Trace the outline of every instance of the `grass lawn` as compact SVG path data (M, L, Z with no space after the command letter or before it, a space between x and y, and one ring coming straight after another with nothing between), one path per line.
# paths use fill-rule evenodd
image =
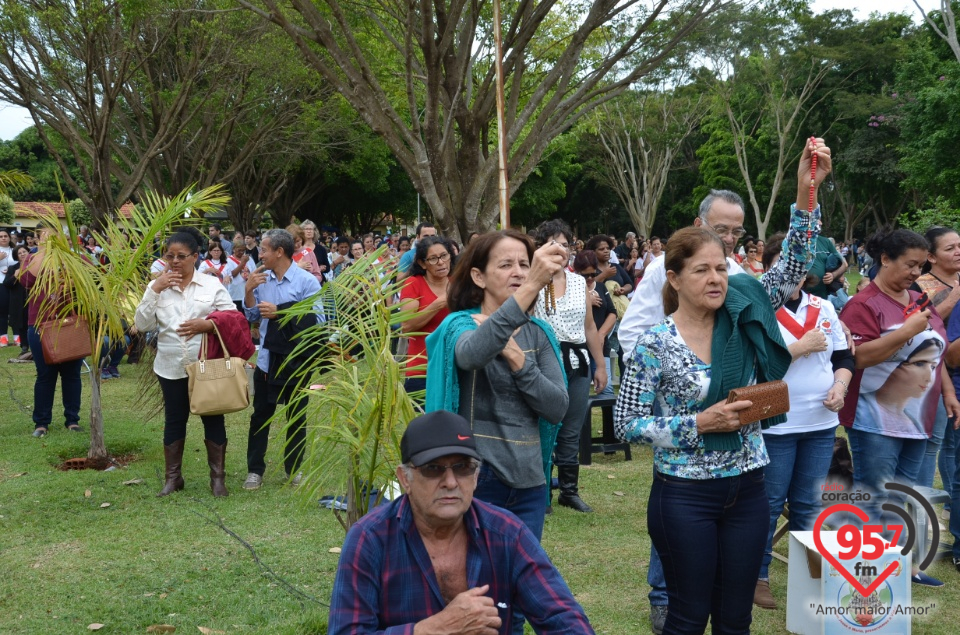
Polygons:
M330 511L304 504L284 485L278 442L272 442L264 488L256 492L243 492L248 411L228 416L227 484L232 496L215 501L210 494L200 420L191 419L184 464L186 490L163 499L156 498L162 473L161 419L148 417L135 404L139 366L121 365L122 379L103 384L107 445L115 455L133 454L135 459L126 468L105 472L56 470L55 465L67 458L85 456L88 438L54 426L46 439L33 439L30 415L34 369L31 364L7 364L17 348L0 349L0 387L5 414L0 435L0 634L85 634L90 623L105 624L100 633L143 633L153 624L173 624L179 633L198 633L198 626L228 633L324 633L326 609L338 556L330 551L341 544L344 533ZM546 524L544 546L585 608L598 633L617 635L649 633L646 574L649 545L645 527L645 509L651 474L651 449L641 446L628 463L619 455L596 458L593 466L583 468L582 495L598 512L587 516L558 506ZM954 634L960 621L960 574L942 562L930 572L948 583L941 590L913 589L914 602L938 604L933 616L914 620L914 634ZM754 610L754 633L785 634L786 566L775 561L771 571L774 594L782 608L774 611ZM216 524L218 518L254 549L263 566L258 565L250 551ZM89 404L85 376L84 409Z

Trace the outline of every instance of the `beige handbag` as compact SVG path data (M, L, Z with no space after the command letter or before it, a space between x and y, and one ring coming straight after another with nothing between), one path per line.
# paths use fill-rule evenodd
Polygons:
M191 413L197 415L220 415L244 410L250 403L248 389L248 377L243 359L238 357L230 357L228 350L215 324L214 329L225 357L218 359L207 360L207 333L203 333L199 360L185 367L188 377L188 385Z

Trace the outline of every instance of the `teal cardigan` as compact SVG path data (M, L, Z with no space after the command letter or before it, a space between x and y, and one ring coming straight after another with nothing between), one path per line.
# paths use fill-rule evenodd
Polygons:
M756 383L783 379L793 359L782 338L769 296L760 283L750 275L733 275L728 278L728 289L724 305L716 313L711 350L712 359L710 384L704 403L704 409L726 399L730 390L749 385L756 375ZM704 433L704 449L709 450L737 450L743 444L739 432ZM761 424L764 429L786 421L785 414L763 420Z

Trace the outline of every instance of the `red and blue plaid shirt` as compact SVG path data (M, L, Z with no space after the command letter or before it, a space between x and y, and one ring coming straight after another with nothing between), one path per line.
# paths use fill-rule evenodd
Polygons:
M412 634L416 623L442 611L446 606L430 558L414 522L408 498L404 495L392 503L377 508L351 528L344 542L332 594L327 635L386 634ZM509 512L474 499L463 519L469 535L466 567L468 589L490 584L488 595L494 600L502 620L501 634L511 633L511 608L515 605L540 634L594 634L593 630L581 607L533 534L518 518Z

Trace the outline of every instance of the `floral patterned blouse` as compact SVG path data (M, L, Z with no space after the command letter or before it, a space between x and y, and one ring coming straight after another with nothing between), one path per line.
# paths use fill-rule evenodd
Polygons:
M641 335L626 370L615 409L615 433L619 438L634 443L645 442L653 445L655 466L660 473L677 477L700 480L735 476L762 467L769 462L758 421L740 429L743 445L736 451L706 451L696 427L696 415L704 410L703 401L708 391L711 369L686 345L678 331L672 317L668 317Z

